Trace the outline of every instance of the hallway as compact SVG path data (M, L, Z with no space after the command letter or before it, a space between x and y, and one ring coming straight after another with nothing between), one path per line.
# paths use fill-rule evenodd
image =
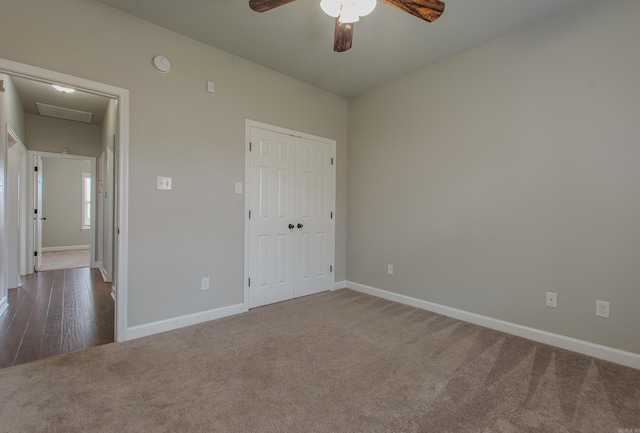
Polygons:
M9 290L9 306L0 319L0 368L24 363L43 358L113 342L114 338L114 302L111 296L111 284L103 281L98 269L83 268L55 270L31 274L21 278L22 287Z

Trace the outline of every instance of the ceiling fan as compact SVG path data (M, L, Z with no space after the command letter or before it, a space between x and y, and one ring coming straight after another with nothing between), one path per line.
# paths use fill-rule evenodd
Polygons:
M341 52L348 51L352 47L353 29L354 23L358 21L360 17L367 15L376 7L376 0L320 0L321 9L329 15L336 18L335 22L334 43L334 51ZM382 2L429 22L433 22L441 16L445 8L445 4L438 0L379 0ZM257 12L264 12L289 3L296 0L249 0L250 8Z

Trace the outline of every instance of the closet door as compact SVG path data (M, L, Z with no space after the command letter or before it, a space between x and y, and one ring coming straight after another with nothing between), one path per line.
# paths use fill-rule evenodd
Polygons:
M251 131L250 180L250 208L251 216L249 222L249 307L251 308L294 298L294 266L295 208L294 204L296 151L295 137L253 127Z
M249 309L259 306L333 289L334 238L333 208L335 187L333 164L333 145L253 126L250 130L251 149L249 157L249 220L248 285Z
M295 277L295 296L299 297L332 289L333 275L332 271L334 246L333 221L333 197L334 191L332 157L332 147L328 144L305 139L298 139L296 151L296 202Z

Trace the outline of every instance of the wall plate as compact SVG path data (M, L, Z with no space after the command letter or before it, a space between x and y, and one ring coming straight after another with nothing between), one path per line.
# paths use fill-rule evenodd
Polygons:
M172 178L170 177L161 176L157 176L157 189L160 190L171 190L172 188Z

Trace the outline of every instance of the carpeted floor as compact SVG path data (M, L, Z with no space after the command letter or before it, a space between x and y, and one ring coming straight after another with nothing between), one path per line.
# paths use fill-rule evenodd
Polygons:
M90 266L90 249L81 249L79 250L49 251L43 252L42 262L39 271L77 268Z
M640 371L533 342L348 290L340 290L255 309L248 313L125 343L106 345L0 371L0 432L222 432L441 433L490 432L617 433L623 429L640 429Z

